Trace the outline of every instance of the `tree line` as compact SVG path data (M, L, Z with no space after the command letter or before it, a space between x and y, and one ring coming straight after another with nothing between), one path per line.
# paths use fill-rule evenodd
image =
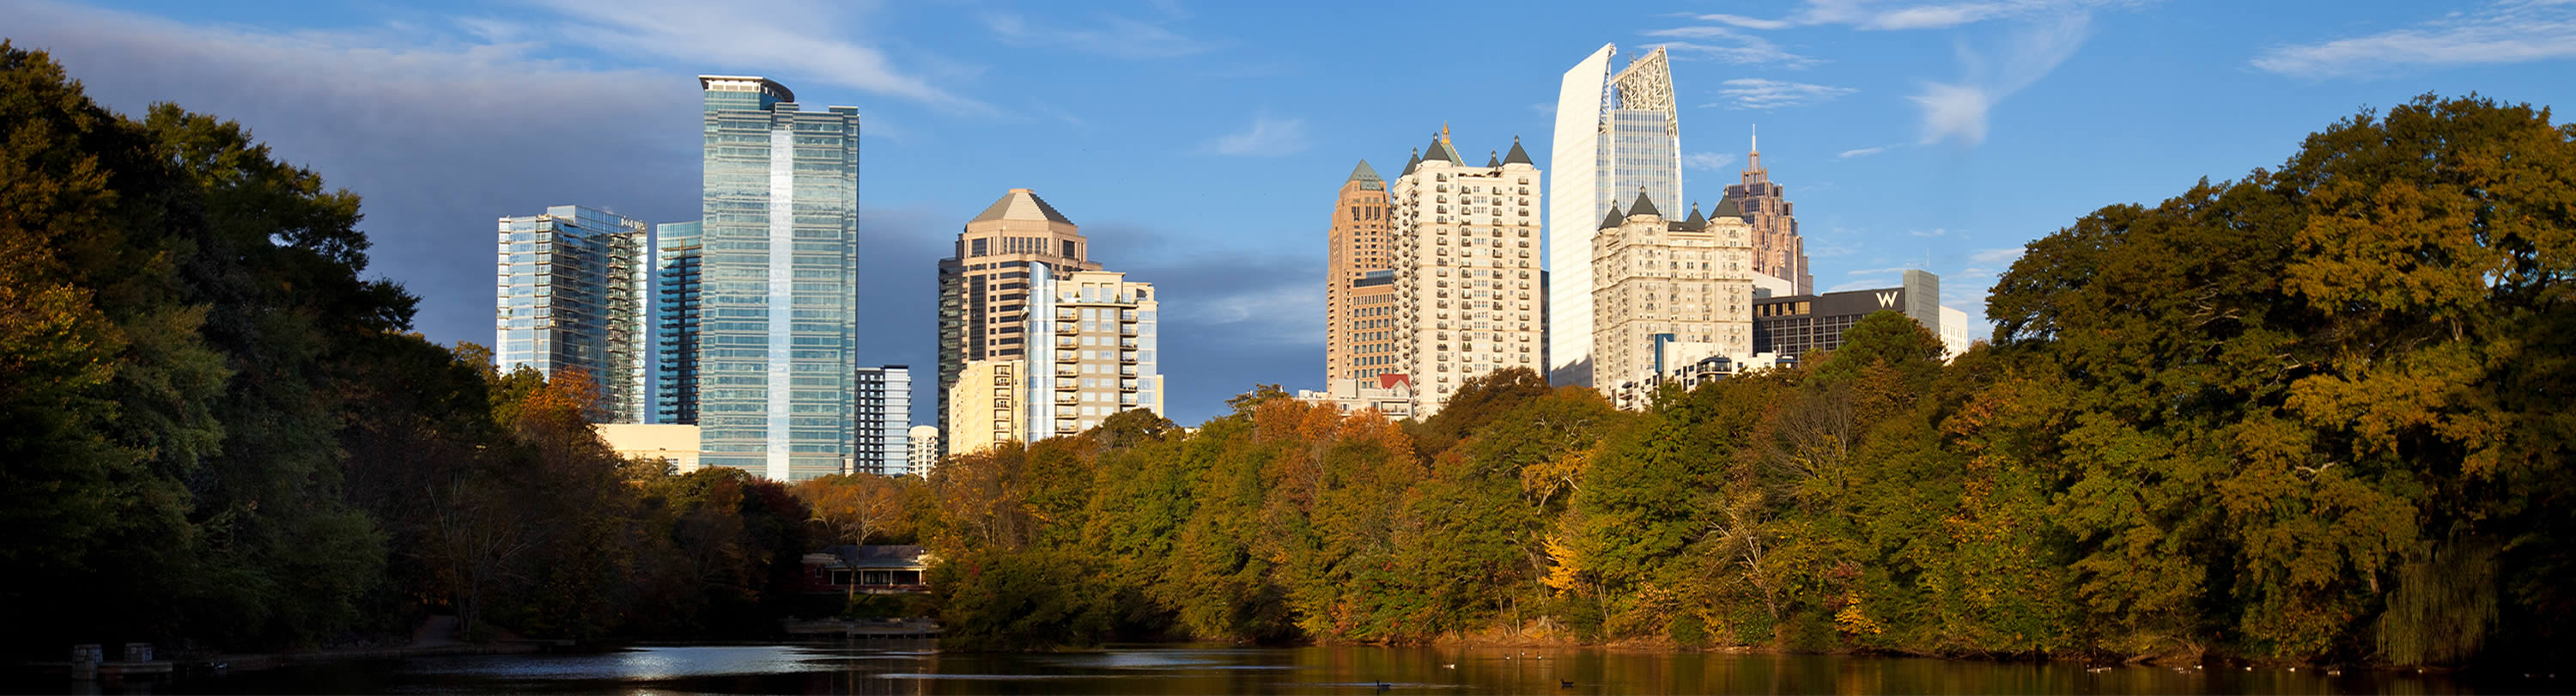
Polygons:
M2576 479L2567 468L2576 384L2576 126L2553 126L2544 108L2427 96L2381 113L2363 111L2313 135L2280 167L2194 187L2157 205L2110 205L2032 243L1993 289L1994 339L1946 363L1937 338L1897 313L1868 316L1837 350L1800 365L1662 393L1644 413L1619 412L1587 388L1553 388L1523 369L1476 378L1430 420L1400 423L1298 402L1265 388L1236 399L1233 412L1187 432L1143 413L1120 414L1088 434L952 457L917 487L912 530L947 557L934 582L951 645L1016 649L1145 637L1262 641L1430 642L1559 640L2092 659L2241 659L2418 665L2525 663L2566 658L2576 609Z
M728 469L672 475L663 464L623 460L600 441L584 418L598 397L585 376L495 371L489 350L463 343L451 351L409 331L416 298L389 281L369 279L358 197L277 159L238 125L162 103L135 119L100 108L47 55L0 43L0 425L0 627L5 648L49 656L76 642L160 641L167 650L255 650L407 641L414 626L433 613L458 616L468 638L735 635L773 632L809 534L810 509L784 486Z
M1193 430L1134 411L1083 434L950 457L925 477L840 476L789 486L723 468L686 474L615 456L583 420L596 395L582 375L493 370L488 349L438 346L409 331L415 298L391 282L369 279L357 197L276 160L240 126L164 103L133 119L99 108L46 55L0 44L0 457L0 620L14 649L145 639L236 649L386 640L431 614L456 614L473 637L752 636L797 612L797 555L829 543L923 543L937 554L931 602L954 648L1044 649L1131 637L1290 642L1578 641L1989 656L2179 659L2213 653L2257 659L2471 666L2565 658L2576 607L2576 479L2567 469L2576 332L2576 130L2529 106L2429 97L2330 124L2277 168L2196 186L2158 205L2110 205L2030 244L1989 298L1994 339L1946 362L1939 341L1900 314L1869 316L1834 351L1785 368L1664 392L1641 413L1515 369L1470 380L1432 419L1402 422L1303 404L1265 386Z

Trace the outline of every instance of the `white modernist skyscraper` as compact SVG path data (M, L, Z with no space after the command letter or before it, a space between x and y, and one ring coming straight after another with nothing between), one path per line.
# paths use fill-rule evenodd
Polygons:
M1564 74L1557 108L1548 183L1547 262L1548 377L1551 383L1593 386L1592 238L1606 216L1640 193L1678 209L1684 204L1675 101L1667 54L1659 46L1613 74L1609 66L1616 47L1607 43Z

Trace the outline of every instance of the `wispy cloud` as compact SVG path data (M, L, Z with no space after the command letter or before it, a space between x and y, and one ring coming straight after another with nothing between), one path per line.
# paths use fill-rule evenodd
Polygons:
M1843 151L1836 156L1841 159L1846 159L1869 156L1882 153L1891 148L1884 146L1872 147L1861 148Z
M1990 61L1962 44L1958 53L1966 74L1959 83L1924 83L1922 92L1910 98L1923 111L1922 144L1951 141L1971 146L1981 143L1987 133L1989 111L1999 102L2046 76L2075 52L2089 36L2089 16L2077 12L2020 27L2007 40L1997 59Z
M1277 156L1291 154L1306 149L1309 145L1302 118L1276 118L1264 115L1256 117L1245 130L1211 139L1202 146L1202 152L1238 156Z
M1789 52L1768 39L1721 26L1687 26L1646 31L1644 36L1675 40L1661 44L1676 59L1708 59L1737 64L1775 64L1793 68L1804 67L1819 62L1813 58Z
M1681 158L1681 163L1685 168L1700 170L1720 170L1735 161L1731 154L1711 152L1685 153Z
M1718 95L1731 101L1727 108L1738 109L1766 110L1811 105L1856 92L1853 88L1755 78L1737 78L1724 81Z
M1848 271L1846 275L1851 276L1876 276L1900 273L1913 267L1898 266L1894 267L1854 270Z
M1948 28L1987 21L2036 17L2100 7L2141 4L2153 0L1974 0L1962 2L1873 2L1869 0L1807 0L1803 7L1780 19L1767 19L1728 14L1697 15L1696 19L1744 28L1770 30L1801 26L1842 25L1864 30L1915 30Z
M1930 237L1934 238L1946 236L1949 232L1944 228L1936 228L1927 231L1923 230L1909 230L1908 235L1918 237Z
M2444 17L2402 29L2320 43L2275 47L2250 62L2254 67L2277 74L2313 78L2378 76L2396 68L2516 63L2576 57L2576 4L2563 0L2505 0L2472 10L2451 12Z
M2026 252L2026 247L2017 247L1997 248L1981 250L1971 255L1970 260L1974 265L1989 267L2007 265L2019 259Z
M1204 52L1212 47L1206 42L1174 31L1161 24L1114 16L1103 15L1097 27L1046 26L1032 21L1017 12L986 12L982 17L985 26L1005 43L1020 46L1062 47L1082 52L1121 58L1138 59L1179 57Z
M878 46L833 35L832 29L866 24L863 8L859 5L818 1L781 0L767 5L762 13L748 13L687 0L535 0L560 15L533 21L547 37L579 43L612 55L653 57L728 71L748 71L789 80L814 81L920 102L955 113L989 113L990 106L953 92L899 66ZM797 22L772 21L777 16L799 17Z

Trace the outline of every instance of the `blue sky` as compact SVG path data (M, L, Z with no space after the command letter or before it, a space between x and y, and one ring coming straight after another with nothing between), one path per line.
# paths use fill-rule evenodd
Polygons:
M2025 244L2104 204L2160 201L2203 177L2225 179L2284 160L2303 136L2364 107L2387 107L2428 91L2561 106L2576 103L2576 2L2187 2L2031 0L1429 4L822 2L776 0L734 10L675 0L192 3L0 1L0 35L55 54L105 104L130 113L161 100L239 120L290 160L364 196L378 272L424 298L417 328L438 342L491 341L492 220L563 203L589 205L659 222L694 219L698 203L696 73L762 74L789 84L809 106L856 105L862 113L867 362L932 365L934 266L963 222L1011 187L1031 187L1084 227L1101 262L1163 287L1170 416L1194 424L1255 383L1320 386L1322 242L1335 188L1361 157L1391 174L1444 123L1469 155L1508 148L1515 134L1545 158L1556 88L1563 71L1605 42L1629 57L1661 44L1673 51L1689 197L1710 204L1742 166L1748 130L1759 124L1765 165L1795 201L1820 289L1892 286L1904 267L1941 273L1947 304L1979 315L1985 290Z

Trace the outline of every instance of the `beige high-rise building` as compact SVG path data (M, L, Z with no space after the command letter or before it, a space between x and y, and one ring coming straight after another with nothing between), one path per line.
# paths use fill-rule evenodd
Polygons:
M1542 175L1516 139L1507 157L1491 157L1485 166L1467 166L1443 128L1426 152L1419 153L1390 187L1390 205L1394 219L1396 366L1411 376L1419 418L1430 418L1467 379L1510 367L1523 367L1544 374L1547 365L1542 312L1545 292L1541 275L1541 229Z
M1741 173L1741 183L1726 188L1725 200L1740 210L1753 231L1752 270L1792 282L1797 294L1814 294L1814 281L1794 213L1794 205L1785 199L1785 188L1770 181L1761 161L1757 136L1751 142L1745 170Z
M938 419L944 423L950 420L950 393L967 363L979 360L1012 360L1028 358L1030 342L1045 338L1028 334L1030 296L1032 264L1043 265L1057 281L1077 271L1099 270L1101 266L1088 260L1089 244L1075 224L1028 188L1013 189L965 224L952 256L939 262L940 301L938 323ZM950 452L968 451L955 448L962 438L950 437Z
M1592 243L1595 386L1605 393L1636 390L1675 368L1715 356L1742 363L1754 354L1751 227L1728 202L1721 204L1714 217L1704 218L1695 207L1685 220L1669 221L1642 191L1624 213L1614 210L1602 221Z
M945 451L951 454L966 454L980 451L1006 440L1015 440L1020 425L1025 362L1015 359L970 361L962 367L944 397L949 409L945 423Z
M1159 300L1151 283L1127 281L1124 272L1082 271L1043 287L1035 296L1043 302L1033 305L1032 330L1053 337L1051 343L1032 348L1029 411L1024 418L1023 438L1027 441L1077 434L1124 410L1144 409L1163 414L1165 390L1158 363Z
M1341 186L1328 228L1328 266L1326 296L1326 383L1330 385L1404 371L1396 365L1398 340L1394 268L1397 256L1386 184L1363 159Z

